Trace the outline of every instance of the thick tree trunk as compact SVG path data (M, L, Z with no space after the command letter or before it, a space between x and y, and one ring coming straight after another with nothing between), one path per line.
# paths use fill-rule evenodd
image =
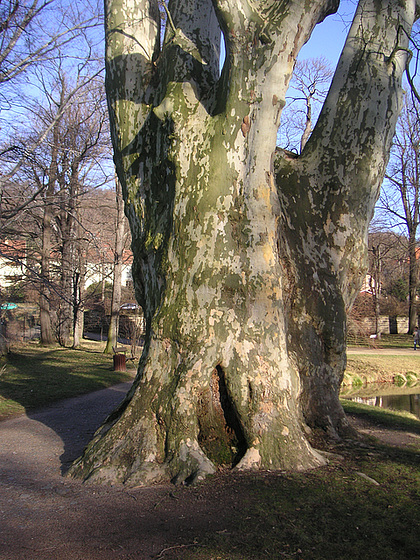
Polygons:
M306 116L304 132L303 132L300 143L300 151L302 152L309 138L312 131L312 101L309 93L305 101L306 103Z
M61 263L61 280L60 285L61 293L61 297L59 309L59 344L67 348L71 343L71 337L73 333L74 320L73 293L73 283L75 270L77 267L75 254L76 255L78 248L78 236L76 235L77 223L76 216L78 212L78 195L80 191L78 173L78 161L75 159L66 171L71 177L67 185L64 172L61 177L61 217L60 221L61 229L62 248Z
M73 348L78 348L83 337L84 325L84 308L82 295L84 291L85 267L84 259L80 246L79 249L79 262L78 271L75 272L73 280Z
M62 234L63 236L61 261L60 302L58 315L59 321L59 342L61 346L66 347L70 346L73 322L73 308L72 304L73 298L73 270L74 258L73 254L74 246L74 240L67 228L67 223L66 227Z
M50 264L52 244L53 201L57 177L57 149L59 132L58 123L53 127L53 146L49 174L49 180L45 196L45 202L43 210L41 242L41 275L40 298L40 341L43 346L50 346L56 342L52 328L50 297L51 299L50 274Z
M299 159L278 158L276 172L272 162L280 113L296 56L315 26L334 6L334 2L263 1L256 10L246 1L220 0L214 2L227 42L227 60L220 81L212 47L219 32L211 2L170 2L174 26L168 31L153 82L154 42L142 43L141 53L130 41L131 21L142 21L141 37L158 37L153 13L127 2L108 5L108 87L116 162L126 198L126 210L132 226L136 293L147 320L146 342L136 382L123 405L108 420L71 472L80 476L142 485L158 480L193 481L214 470L217 463L233 463L237 468L304 469L324 464L323 458L308 445L302 426L302 408L307 421L336 433L348 427L337 395L345 364L345 312L357 290L367 227L386 159L398 108L399 58L405 56L398 52L384 70L384 55L376 56L377 43L368 48L357 43L357 24L335 80L334 95L341 97L341 114L330 99L320 130L315 130ZM377 13L376 2L364 2L364 24L373 37L373 25L381 25L390 44L379 45L389 53L396 44L396 22L389 26ZM352 79L355 83L355 114L345 114ZM377 70L377 58L382 60L380 87L366 73ZM388 113L376 108L378 89L388 106ZM369 142L363 135L377 125L381 131ZM360 98L362 85L371 92L364 106ZM346 134L354 134L354 150L346 145Z
M81 218L79 205L77 205L76 216L76 235L75 250L77 254L77 265L73 275L73 348L78 348L83 337L84 325L84 311L83 296L85 288L86 266L87 252L83 238L83 234L81 224Z
M74 322L74 327L73 348L79 348L83 336L84 324L84 314L83 309L80 305L76 311Z
M296 159L283 158L278 162L277 183L284 213L281 226L283 259L289 272L291 355L295 357L302 383L301 402L306 421L311 425L328 429L332 435L349 430L337 397L346 363L346 314L359 290L367 268L367 230L384 174L396 121L401 107L400 81L405 62L404 44L400 24L406 22L408 34L414 17L415 3L387 2L388 8L369 0L360 2L328 96L314 131L301 156Z
M381 338L380 323L380 301L381 289L382 267L382 262L381 245L373 246L371 249L373 256L372 270L373 276L370 283L371 285L371 291L373 295L373 299L375 318L375 333L377 338Z
M50 263L51 241L51 208L47 204L44 210L42 234L41 261L41 268L40 305L40 341L42 345L47 346L52 345L55 341L52 329L50 309Z

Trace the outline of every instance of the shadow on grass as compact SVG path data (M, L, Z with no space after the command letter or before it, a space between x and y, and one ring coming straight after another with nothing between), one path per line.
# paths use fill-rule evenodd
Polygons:
M360 476L358 469L365 469L365 465L327 467L307 474L291 475L269 473L244 477L236 487L241 497L236 509L225 528L197 542L197 546L171 556L170 551L162 557L168 560L253 560L291 558L305 560L333 560L378 559L397 560L418 558L420 539L418 529L420 525L419 488L413 469L407 469L405 463L413 464L413 459L406 456L401 463L394 459L377 471L372 472L380 481L378 486Z
M167 560L276 560L284 558L309 560L395 560L420 558L420 455L417 449L395 447L371 438L360 437L360 440L345 441L330 448L335 454L327 467L301 474L273 473L262 473L240 477L236 488L239 495L231 520L224 529L197 541L193 546L179 550L172 556L170 549L161 557ZM349 407L352 413L360 413L373 425L419 433L420 421L413 416L405 417L392 412L354 404Z
M18 352L9 354L4 374L0 378L0 417L7 415L25 412L28 417L41 422L56 432L63 441L64 449L61 459L63 473L67 470L72 461L80 455L95 431L125 396L132 383L134 372L114 372L111 366L113 360L101 353L60 349L24 348Z
M133 372L123 373L113 371L111 358L98 353L65 349L56 349L50 350L25 348L18 352L10 353L4 367L5 371L0 377L0 398L13 401L20 405L26 410L37 409L47 406L57 401L98 390L118 383L132 380Z
M344 398L341 401L346 414L355 414L374 426L390 428L390 429L404 431L409 431L420 435L420 420L413 415L408 413L403 413L400 411L393 411L374 406L371 406L353 402Z

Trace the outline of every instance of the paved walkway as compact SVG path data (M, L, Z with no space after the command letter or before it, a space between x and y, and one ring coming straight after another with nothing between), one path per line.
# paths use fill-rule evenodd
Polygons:
M153 557L138 544L139 554L128 555L126 547L120 542L120 538L127 538L126 530L118 533L119 524L127 523L127 516L138 517L132 509L136 501L120 488L94 487L62 476L72 461L79 456L95 431L107 416L121 401L130 387L129 382L103 390L60 402L42 411L17 417L0 423L0 560L104 560L133 558L144 559ZM153 543L155 553L161 546L159 540Z
M201 500L197 498L196 489L183 487L175 490L172 485L143 488L123 488L120 484L110 487L84 483L61 476L72 461L78 457L96 429L125 396L131 384L122 384L104 390L61 402L44 410L0 423L0 560L135 560L178 559L177 551L194 545L197 535L226 530L227 523L235 524L238 491L234 484L228 492L224 487L207 489L205 485L200 489Z
M80 456L93 434L109 414L122 400L131 386L131 382L124 383L77 397L64 400L36 412L31 412L4 422L0 422L0 473L3 474L3 458L19 458L19 448L27 455L29 450L35 466L38 457L43 461L46 453L50 454L50 450L54 448L54 458L50 457L51 474L57 470L57 459L61 465L59 471L65 472L74 459ZM17 431L20 435L18 447L14 435Z
M420 350L415 352L412 348L385 348L363 347L352 347L347 349L347 354L350 355L354 354L387 355L411 355L416 356L417 354L420 358Z

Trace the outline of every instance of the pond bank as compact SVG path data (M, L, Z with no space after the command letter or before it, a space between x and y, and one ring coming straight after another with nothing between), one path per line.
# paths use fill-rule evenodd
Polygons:
M349 348L347 352L347 368L344 376L343 383L344 387L352 387L356 386L361 387L373 383L394 383L399 386L413 386L420 383L420 351L415 351L411 349L393 349Z

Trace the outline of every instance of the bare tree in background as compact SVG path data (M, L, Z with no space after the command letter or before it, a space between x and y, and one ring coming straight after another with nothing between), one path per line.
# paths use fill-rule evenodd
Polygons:
M323 57L297 61L286 99L286 106L283 112L280 130L280 139L282 146L290 150L302 151L312 131L320 110L328 92L334 71L329 61Z
M17 137L27 133L28 111L31 100L37 104L42 103L43 73L46 67L55 64L58 59L65 60L68 70L80 76L80 69L86 67L86 60L97 65L100 58L98 48L98 27L102 18L102 11L96 3L82 1L73 4L56 0L7 0L0 5L0 168L0 235L4 235L10 228L10 222L40 195L41 191L31 189L24 196L16 197L16 202L12 205L4 200L4 189L16 182L15 178L22 166L45 140L54 127L55 121L51 121L37 130L37 134L29 139L23 149L15 141ZM56 111L55 118L59 120L66 107L78 90L74 90L61 102L61 111ZM19 195L25 194L19 189Z
M124 201L122 193L121 185L116 175L115 184L116 210L115 237L114 264L113 271L112 296L111 303L111 313L106 346L104 352L107 353L112 353L118 342L119 320L121 301L122 270L123 264L123 256L126 233L126 221L124 213Z
M51 131L38 146L37 150L25 155L26 138L22 137L18 144L22 146L17 155L21 162L18 174L29 193L34 191L38 196L28 196L27 205L12 217L17 193L6 186L4 190L4 206L10 209L9 230L13 219L15 223L14 229L30 216L38 221L41 240L39 251L41 258L40 287L41 343L50 344L55 340L51 324L51 301L53 294L57 301L55 306L58 313L58 337L61 344L68 347L74 324L74 281L82 282L80 275L83 268L80 259L83 252L84 226L80 219L80 208L81 198L89 189L101 187L108 182L111 168L109 139L107 131L107 115L102 81L95 75L90 76L84 72L74 82L59 65L43 79L44 105L33 106L32 130L28 134L30 144L37 144L36 135L38 130L44 130L52 124ZM51 266L53 262L56 269L55 278L51 278Z
M77 5L72 6L59 0L2 0L0 7L0 96L2 91L1 85L14 82L32 67L39 64L55 58L57 51L70 44L75 38L89 29L98 25L98 16L100 12L95 13L90 10L81 10L77 13ZM3 96L2 101L8 103Z
M397 126L396 133L394 137L390 162L387 169L386 178L378 205L379 212L385 213L390 228L395 228L406 235L408 240L409 288L409 327L408 331L411 335L418 322L417 297L419 285L419 265L417 241L419 227L420 175L420 103L408 91L404 98L404 105Z

